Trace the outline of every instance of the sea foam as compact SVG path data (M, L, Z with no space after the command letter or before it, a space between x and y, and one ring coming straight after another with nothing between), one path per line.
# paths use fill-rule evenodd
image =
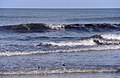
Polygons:
M120 49L120 45L115 45L117 46L113 45L102 45L104 46L99 46L89 47L81 48L69 49L71 48L67 49L57 50L53 50L49 51L51 50L47 51L36 51L22 52L0 52L0 56L20 56L31 55L35 55L39 54L37 55L43 54L56 53L65 53L76 52L89 51L96 51L109 50L115 50Z
M67 73L119 73L120 72L119 69L115 68L85 68L71 69L64 69L66 68L60 69L51 69L47 68L49 69L46 69L42 70L44 69L32 70L25 70L11 71L0 71L0 75L28 75L41 74L54 74Z

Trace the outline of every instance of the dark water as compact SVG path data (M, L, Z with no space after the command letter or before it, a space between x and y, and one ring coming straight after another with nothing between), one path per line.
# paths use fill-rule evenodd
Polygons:
M63 23L67 24L65 23L119 23L120 17L120 10L119 8L117 9L0 9L0 25L13 24L30 23L50 23L48 24L55 23L59 23L59 24Z
M38 74L36 75L47 74L57 74L61 73L69 77L65 74L71 73L74 75L73 73L77 73L82 77L86 77L86 75L82 75L81 73L86 73L88 77L89 75L92 77L90 74L96 73L95 77L99 78L101 72L101 76L105 76L114 74L117 78L120 71L120 51L119 53L120 45L120 9L0 9L0 75L31 75ZM54 76L57 77L57 75ZM78 76L77 74L76 77Z

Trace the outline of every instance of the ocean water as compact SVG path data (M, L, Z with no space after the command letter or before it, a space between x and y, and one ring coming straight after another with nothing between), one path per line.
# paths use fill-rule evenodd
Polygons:
M77 78L77 77L86 78L90 77L91 78L106 78L106 77L110 78L119 77L120 69L120 13L120 9L0 9L0 77L4 77L19 78L18 75L24 76L26 78L26 76L40 77L40 76L44 78L52 77L59 78L69 78L73 76Z

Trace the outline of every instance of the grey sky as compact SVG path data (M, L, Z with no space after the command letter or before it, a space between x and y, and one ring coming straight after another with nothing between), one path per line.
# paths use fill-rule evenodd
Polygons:
M0 0L0 8L120 8L120 0Z

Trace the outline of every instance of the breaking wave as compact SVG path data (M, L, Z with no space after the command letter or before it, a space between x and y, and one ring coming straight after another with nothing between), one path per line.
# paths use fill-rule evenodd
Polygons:
M80 41L76 41L72 42L72 41L67 42L69 41L56 42L44 42L37 45L40 46L71 46L72 47L73 46L86 45L86 46L89 45L87 46L92 45L96 45L96 43L92 40L81 40ZM89 43L88 44L88 42L89 42Z
M62 46L64 47L65 46L72 46L70 47L75 46L88 46L101 45L119 45L120 43L120 35L114 34L103 34L101 35L95 35L90 37L84 38L80 40L72 41L68 41L54 42L42 42L37 45L40 46L60 46L58 47Z
M11 52L8 51L4 52L0 52L0 56L17 56L32 55L42 54L57 53L61 53L74 52L89 51L96 51L111 50L115 50L120 49L120 36L116 34L103 34L99 35L95 35L90 37L86 37L79 40L71 41L67 40L69 41L63 41L55 42L49 41L51 42L47 41L49 42L42 42L34 45L37 47L38 45L38 47L40 46L44 47L44 46L48 48L53 47L51 48L55 48L57 49L45 50L31 51L25 52L27 51L19 52L21 51Z
M108 39L116 40L120 40L120 35L116 34L105 34L101 35L103 38Z
M109 24L105 23L101 24L51 24L37 23L30 23L28 24L24 24L14 25L4 26L0 26L0 30L7 30L21 32L42 32L49 31L64 30L75 30L86 31L84 32L89 31L95 31L96 32L101 31L105 31L109 30L107 31L112 30L120 30L120 24Z
M98 46L90 47L81 48L69 49L71 48L67 49L57 50L53 50L49 51L51 50L47 51L36 51L22 52L0 52L0 56L19 56L32 55L44 54L55 53L65 53L76 52L89 51L98 51L109 50L113 50L120 49L120 45L106 45L102 46Z

